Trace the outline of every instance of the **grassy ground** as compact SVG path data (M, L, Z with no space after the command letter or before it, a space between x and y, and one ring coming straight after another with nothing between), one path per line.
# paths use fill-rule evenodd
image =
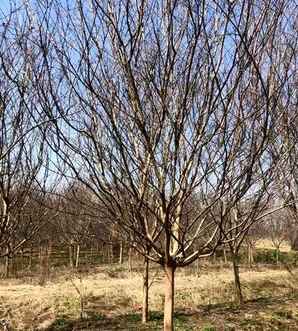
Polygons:
M256 246L257 249L275 249L275 248L271 240L267 239L261 239L257 241ZM290 244L286 241L283 241L280 246L280 251L283 252L290 252L291 250Z
M100 267L88 274L81 276L70 274L63 274L53 282L49 282L44 286L39 286L37 279L26 283L22 280L0 281L0 317L8 320L14 330L160 330L162 326L163 284L162 271L158 269L152 270L150 294L150 322L145 327L141 323L141 274L137 272L128 275L125 267L115 266L111 267ZM200 277L195 274L195 270L190 268L178 271L176 276L175 319L176 330L202 330L206 331L217 330L298 330L298 280L295 275L295 269L292 275L287 270L264 268L252 271L242 269L241 276L246 303L243 307L239 307L233 303L234 298L233 289L233 278L231 270L225 267L215 269L206 265L201 268ZM84 306L82 315L82 302Z

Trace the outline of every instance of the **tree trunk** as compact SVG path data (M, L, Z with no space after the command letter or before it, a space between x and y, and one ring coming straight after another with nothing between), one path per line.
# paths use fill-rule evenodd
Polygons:
M251 245L251 252L250 250L251 254L251 263L254 264L254 250L255 246Z
M165 268L165 292L164 313L164 331L173 331L174 329L173 317L174 309L174 277L175 269L173 265L166 265Z
M80 250L80 245L77 245L76 256L76 260L75 264L76 270L78 268L79 264Z
M129 248L128 257L128 267L130 275L131 277L132 275L132 248Z
M123 264L123 243L121 240L120 245L119 260L119 264Z
M226 250L227 249L223 248L224 262L226 265L227 263L227 255Z
M111 259L111 263L114 263L114 245L112 244L110 245Z
M198 279L200 276L200 260L201 259L197 258L196 269L196 275Z
M252 269L254 261L253 248L252 244L249 243L248 246L248 260L249 268Z
M214 264L216 264L216 251L215 251L212 257L213 263Z
M6 251L5 262L5 278L8 278L9 276L10 263L9 258L9 250L8 247Z
M276 250L276 263L278 266L279 263L279 259L280 253L279 246Z
M32 270L32 261L33 249L32 245L30 245L29 258L29 263L28 268L31 273Z
M241 305L244 303L243 298L241 286L239 273L238 256L237 254L232 254L233 264L234 277L235 287L236 302L240 305Z
M69 265L71 269L72 269L74 265L73 260L73 246L71 245L69 245Z
M48 243L47 244L45 247L45 254L44 271L46 281L48 281L49 277L49 271L50 269L49 265L50 253L50 247Z
M92 265L93 263L93 246L91 246L90 251L89 260Z
M143 283L143 296L142 315L142 323L146 323L148 322L149 308L149 261L147 257L144 257L144 264Z
M40 266L39 285L44 286L46 282L47 278L47 256L46 258L47 253L47 249L45 245L40 247Z
M298 233L297 226L295 223L295 228L292 229L290 238L291 250L298 251Z
M109 244L108 247L108 263L111 264L114 262L114 253L113 244Z
M20 267L21 273L23 271L24 267L24 248L21 248L21 257L20 261L21 259L20 263Z

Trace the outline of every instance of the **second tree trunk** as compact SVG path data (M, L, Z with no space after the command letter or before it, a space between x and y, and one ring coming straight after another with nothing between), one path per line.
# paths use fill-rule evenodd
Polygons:
M237 254L232 256L233 260L233 266L234 276L235 288L236 302L240 305L244 304L243 303L243 298L241 286L239 272L238 258Z

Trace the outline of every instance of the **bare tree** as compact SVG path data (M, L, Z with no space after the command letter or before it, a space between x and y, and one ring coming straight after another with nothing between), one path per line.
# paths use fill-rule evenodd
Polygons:
M273 45L279 42L280 34L279 26L289 12L286 1L240 1L234 2L196 1L102 1L92 0L88 3L78 0L73 6L53 1L36 7L34 16L38 37L42 78L37 82L39 102L49 119L62 118L47 126L45 138L50 148L60 157L56 168L68 168L66 175L75 177L96 196L102 206L101 215L120 227L132 241L134 248L150 260L164 266L165 275L164 330L173 330L174 290L175 268L187 266L199 257L213 254L217 246L226 241L226 233L235 233L230 242L248 230L234 225L226 216L232 213L255 191L261 190L275 160L267 151L267 145L272 133L272 128L278 117L277 110L281 86L287 75L276 69ZM186 203L192 194L197 194L200 199L195 207ZM221 213L218 219L211 216L214 207Z
M214 214L214 217L225 218L227 219L224 221L219 219L219 224L224 224L225 228L222 229L224 239L223 241L229 249L233 267L235 288L235 302L242 306L244 302L241 286L239 271L239 253L248 236L249 231L253 228L259 220L263 218L269 213L272 214L268 210L268 202L270 201L270 197L265 191L267 188L268 183L265 184L261 190L252 192L251 197L238 201L233 207L226 212L219 211L218 215ZM220 207L224 210L225 206ZM264 178L270 177L269 175Z
M56 225L56 229L62 243L67 245L69 249L69 257L70 267L78 268L79 264L80 250L80 246L90 240L93 234L92 229L92 225L97 217L95 211L91 209L92 197L89 191L87 191L77 183L72 183L61 193L59 205L59 217L55 223Z
M282 199L287 207L288 221L288 226L291 234L290 239L291 246L293 250L298 250L298 200L297 165L298 156L297 143L298 136L297 125L297 75L297 49L298 43L297 38L293 37L297 35L298 30L297 19L297 3L293 2L292 10L294 14L290 17L285 25L284 33L281 35L279 45L275 45L275 57L278 64L287 74L287 78L282 80L283 87L280 93L278 104L279 111L281 115L278 124L275 129L277 138L273 140L271 146L271 153L276 157L284 156L275 171L276 191L280 199Z
M288 216L286 210L282 210L273 215L266 221L266 225L267 233L273 245L276 250L276 264L280 263L279 262L280 254L280 248L282 244L286 242L289 237L289 228L289 223L287 220Z
M27 53L28 36L30 30L26 20L20 21L18 14L18 9L11 8L0 29L0 72L1 76L0 89L0 199L0 255L12 256L16 251L38 231L40 223L32 222L29 210L33 200L39 194L32 191L37 190L43 193L47 178L46 163L47 157L46 148L41 132L37 131L33 119L35 107L36 108L33 89L33 82L30 76L30 57Z

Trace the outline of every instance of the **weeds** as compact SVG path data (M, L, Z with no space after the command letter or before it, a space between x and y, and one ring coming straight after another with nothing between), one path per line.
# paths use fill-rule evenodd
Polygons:
M150 314L149 323L145 326L141 324L141 292L142 277L135 272L132 279L127 272L124 278L116 277L108 278L106 272L103 268L95 274L85 276L72 274L62 281L54 283L49 283L45 286L6 283L0 294L0 318L4 318L1 302L5 302L5 307L10 307L14 314L11 318L12 325L20 330L30 330L36 328L47 318L52 327L46 330L73 330L77 324L82 326L82 330L91 330L94 325L94 330L158 330L162 327L163 319L163 279L157 280L152 284L150 294ZM260 272L241 272L246 303L242 308L233 305L233 276L231 272L225 269L218 271L213 270L202 274L199 279L193 273L177 272L176 287L176 308L179 313L175 314L175 329L179 331L223 330L230 331L251 330L255 328L273 330L291 329L292 325L298 325L298 292L290 285L295 281L289 272L281 270L264 270ZM291 268L294 275L297 271ZM118 272L123 275L123 269Z

